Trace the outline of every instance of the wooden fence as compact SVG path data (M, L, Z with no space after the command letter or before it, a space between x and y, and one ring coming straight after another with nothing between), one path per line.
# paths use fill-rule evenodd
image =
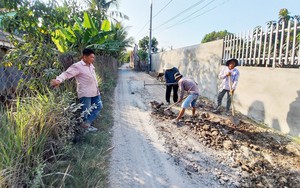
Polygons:
M250 66L269 67L296 68L300 68L300 26L299 22L296 18L295 20L291 20L286 24L285 22L273 24L266 27L265 32L260 26L250 31L235 35L226 36L224 40L223 56L222 61L223 65L227 59L234 58L238 59L241 66Z

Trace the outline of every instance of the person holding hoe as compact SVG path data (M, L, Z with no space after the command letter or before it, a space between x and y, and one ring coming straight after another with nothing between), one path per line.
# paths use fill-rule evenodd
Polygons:
M187 78L183 77L178 71L174 76L174 77L178 83L180 92L179 100L178 103L183 102L181 106L181 109L178 115L175 119L172 120L172 123L177 124L181 118L184 114L185 113L185 109L189 107L190 105L192 108L192 114L194 117L196 110L196 102L199 96L199 90L198 85L194 80ZM184 94L185 90L188 94L188 95L184 100Z
M226 113L226 115L230 115L230 112L231 98L237 86L239 77L240 75L239 70L235 67L238 66L238 60L233 58L226 61L226 66L219 74L219 79L222 79L222 81L219 87L219 91L217 99L217 106L213 112L216 113L220 113L221 103L222 105L222 100L225 94L227 94Z
M178 68L177 68L173 66L168 63L164 66L165 73L164 76L165 76L166 88L165 98L168 104L170 104L170 100L172 89L173 91L173 101L175 104L178 100L178 85L174 77L175 73L179 72Z

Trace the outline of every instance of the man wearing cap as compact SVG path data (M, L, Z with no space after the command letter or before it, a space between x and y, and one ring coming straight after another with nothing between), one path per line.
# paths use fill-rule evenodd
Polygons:
M165 78L166 86L166 91L165 98L168 104L170 104L170 98L172 90L173 90L173 102L176 103L178 99L178 85L174 77L175 73L179 72L179 71L176 67L172 66L168 63L164 66L165 74L164 73Z
M180 92L179 101L177 102L179 102L183 101L182 105L181 106L182 108L179 113L177 117L171 121L175 124L179 123L178 122L184 114L185 113L185 109L189 107L190 105L192 108L192 114L194 117L196 110L196 102L199 96L199 90L198 85L194 80L187 78L183 77L179 72L175 74L174 77L178 83ZM184 94L185 90L188 94L188 95L184 101L183 102L184 97Z
M225 93L227 93L226 113L228 116L231 103L231 96L234 92L237 86L240 74L236 66L238 66L238 60L233 58L226 61L226 65L227 67L222 70L219 75L219 79L222 79L222 81L219 87L219 92L217 100L217 106L215 110L212 112L216 113L220 113L220 109L222 102L223 96L224 98ZM230 86L231 83L231 88Z

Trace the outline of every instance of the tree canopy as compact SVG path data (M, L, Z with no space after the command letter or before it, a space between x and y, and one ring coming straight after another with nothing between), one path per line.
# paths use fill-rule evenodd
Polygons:
M223 39L225 36L233 34L231 33L226 30L223 31L217 31L219 32L214 31L210 33L205 35L201 42L202 43L204 43L220 39Z
M138 44L140 49L144 51L144 52L148 52L149 48L149 38L150 37L146 36L140 40ZM158 46L159 43L158 42L156 38L154 36L151 40L151 52L157 52L158 50L157 46Z

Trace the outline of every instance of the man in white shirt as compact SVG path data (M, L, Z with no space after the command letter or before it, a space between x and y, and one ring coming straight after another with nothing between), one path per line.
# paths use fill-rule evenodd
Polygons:
M231 103L231 97L233 94L237 86L240 74L236 66L238 66L238 60L233 58L226 61L226 65L227 67L222 70L219 75L219 79L222 79L222 81L219 87L219 92L217 100L217 106L215 110L212 112L216 113L220 113L220 109L224 95L227 93L226 113L228 116Z

